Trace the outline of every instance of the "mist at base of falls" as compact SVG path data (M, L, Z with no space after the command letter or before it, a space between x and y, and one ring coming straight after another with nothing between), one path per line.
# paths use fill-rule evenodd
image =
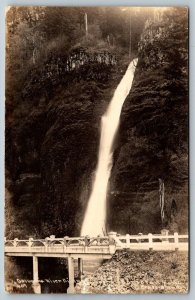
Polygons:
M126 98L130 91L133 82L134 74L138 59L136 57L129 65L123 77L120 82L115 91L112 99L105 114L101 117L101 132L99 148L98 161L95 173L91 194L88 201L87 207L84 218L81 231L81 236L87 235L91 236L95 236L105 234L106 216L106 205L107 191L109 179L113 161L112 162L113 155L112 150L113 142L117 132L119 126L120 116L123 104Z

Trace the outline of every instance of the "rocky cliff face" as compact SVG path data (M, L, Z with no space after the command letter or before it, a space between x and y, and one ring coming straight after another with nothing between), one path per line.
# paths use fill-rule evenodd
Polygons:
M121 117L121 123L116 144L114 164L112 171L110 193L108 197L108 204L109 208L108 217L109 228L116 230L120 229L121 233L125 233L128 227L130 233L139 232L158 232L162 227L166 227L172 231L176 230L186 233L188 225L188 214L187 210L188 194L188 135L187 131L188 123L188 99L187 76L187 25L185 17L185 10L179 15L176 9L173 15L166 14L158 25L149 22L146 27L139 46L139 60L131 92L124 104ZM161 219L159 197L159 178L163 180L165 185L165 218L162 223ZM177 22L180 15L181 24Z
M91 181L97 160L100 130L99 126L101 117L105 110L111 98L115 88L123 73L119 67L110 63L100 62L96 61L85 62L80 68L69 71L63 76L59 77L54 71L51 78L47 71L34 72L26 83L23 91L24 101L18 109L20 113L17 117L17 109L15 109L14 121L9 124L6 135L7 141L6 158L8 173L11 179L7 186L12 193L10 207L13 206L13 217L12 222L7 229L10 237L18 236L22 237L35 236L46 236L53 233L59 236L79 234L84 213L91 186ZM50 79L50 84L46 85ZM37 76L41 73L41 77Z
M7 231L9 237L47 236L53 233L59 236L79 234L91 187L91 183L97 160L100 132L100 120L128 64L128 58L124 57L116 63L115 57L108 53L84 54L74 49L69 58L54 56L30 73L21 92L21 99L9 113L6 132L6 155L8 198L7 215L12 215ZM139 60L132 89L123 106L119 131L114 146L114 160L108 193L108 219L107 230L114 230L122 233L159 232L162 227L166 227L172 231L186 232L188 225L187 205L188 189L188 136L187 132L188 118L187 67L187 36L186 11L176 10L163 16L158 23L148 22L140 41L138 56ZM165 183L165 205L164 209L165 219L161 220L159 200L159 178Z

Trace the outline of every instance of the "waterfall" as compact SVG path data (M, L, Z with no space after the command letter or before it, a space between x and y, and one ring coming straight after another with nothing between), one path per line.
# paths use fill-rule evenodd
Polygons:
M101 131L99 151L98 161L97 165L91 194L89 198L83 224L82 223L81 236L87 235L94 236L101 235L105 233L106 212L106 203L107 191L108 183L112 166L112 151L113 143L119 124L120 116L123 104L126 98L130 91L133 82L134 74L138 59L136 57L129 65L126 72L116 89L113 97L110 103L106 112L101 119Z

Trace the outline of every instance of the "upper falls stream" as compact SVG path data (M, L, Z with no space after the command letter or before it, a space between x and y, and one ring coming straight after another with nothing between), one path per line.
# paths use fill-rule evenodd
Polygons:
M101 119L101 133L99 150L98 161L95 173L91 195L90 195L81 231L81 236L87 235L96 237L94 236L105 234L106 214L106 205L107 191L108 183L112 166L113 148L113 143L118 129L120 117L121 112L123 104L126 98L130 91L133 82L134 74L138 60L136 57L129 65L122 79L116 89L113 97L110 103L106 112Z

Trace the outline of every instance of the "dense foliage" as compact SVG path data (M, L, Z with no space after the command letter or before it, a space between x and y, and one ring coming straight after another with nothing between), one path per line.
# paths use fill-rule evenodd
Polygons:
M117 139L108 200L108 228L133 233L140 231L159 231L161 227L158 188L158 177L165 181L166 219L166 226L187 229L187 67L187 23L186 10L172 9L160 14L153 9L101 8L86 8L12 7L7 14L6 99L6 217L7 221L6 236L11 237L46 236L54 233L59 236L79 234L87 201L91 187L91 182L97 159L100 129L100 120L130 59L138 54L139 60L132 91L125 103L122 114L119 134ZM85 27L85 13L88 17L88 33ZM153 21L147 21L145 27L145 22L151 16Z
M54 234L58 236L79 235L92 184L92 180L97 161L100 132L100 120L108 105L117 86L131 59L138 56L138 64L131 92L126 100L122 111L120 128L114 147L114 156L108 195L108 208L107 229L122 233L159 232L163 226L173 231L186 232L188 223L188 137L187 133L188 121L188 75L187 62L188 47L187 10L181 8L161 9L101 7L88 8L38 7L11 7L7 14L6 83L6 189L5 197L6 238L15 238L44 237ZM6 260L6 280L10 282L17 277L32 278L32 263L28 258L22 259ZM65 262L45 259L40 261L40 278L64 276ZM165 219L162 224L159 203L159 178L165 182ZM50 292L63 292L66 287L57 288L49 285ZM53 274L44 267L52 264ZM16 288L16 292L27 292L22 290ZM86 13L88 22L86 31Z
M165 12L154 21L147 22L139 44L139 60L132 90L124 105L122 113L118 147L115 152L115 162L112 173L111 184L114 191L110 194L110 226L117 229L119 220L123 220L124 232L127 225L132 233L139 228L140 232L154 231L158 232L161 226L166 226L171 230L187 231L188 223L187 201L188 197L188 93L188 34L187 9L175 8ZM159 177L165 182L165 221L161 223L158 191L159 187ZM112 215L117 216L113 221Z

